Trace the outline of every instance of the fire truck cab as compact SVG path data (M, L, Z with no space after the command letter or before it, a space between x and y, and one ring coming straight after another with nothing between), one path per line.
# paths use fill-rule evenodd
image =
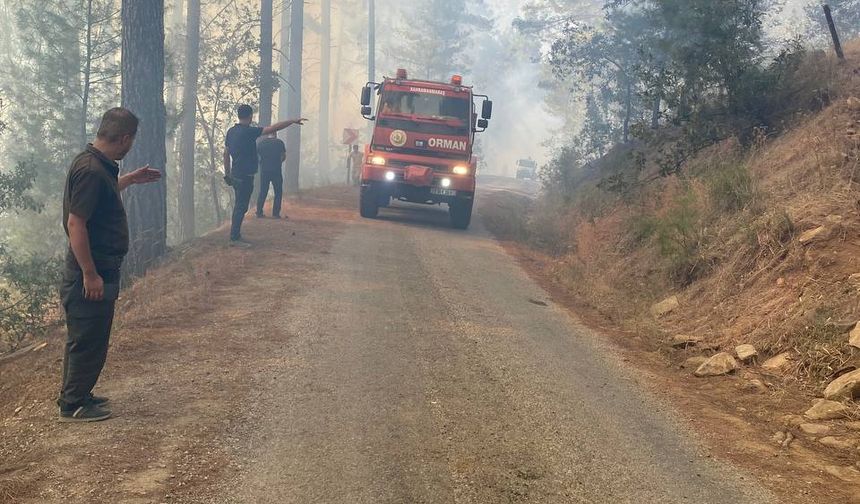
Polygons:
M440 82L409 79L406 70L400 68L394 78L385 78L382 83L368 82L361 92L362 117L375 122L372 139L366 147L361 173L360 215L366 218L376 218L380 208L387 207L392 199L423 204L448 204L451 226L465 230L470 224L475 194L477 158L472 154L476 134L486 130L492 114L492 103L487 96L474 94L471 87L463 85L462 78L456 75L448 82ZM481 99L480 118L477 111L476 99ZM374 108L372 104L374 92L378 97Z

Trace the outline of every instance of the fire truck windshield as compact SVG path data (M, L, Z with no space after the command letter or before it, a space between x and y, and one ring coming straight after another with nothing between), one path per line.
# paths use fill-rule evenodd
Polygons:
M467 134L470 121L470 113L469 100L464 97L448 97L438 94L395 91L383 92L381 104L380 119L386 122L416 121L415 126L407 129L433 133L459 135Z

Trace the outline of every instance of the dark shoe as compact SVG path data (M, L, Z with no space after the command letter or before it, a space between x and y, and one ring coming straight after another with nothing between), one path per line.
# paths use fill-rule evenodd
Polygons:
M59 421L65 423L70 423L93 422L105 420L111 417L112 413L108 410L93 404L86 404L71 410L60 409L59 417Z
M280 220L282 217L279 215L274 215L273 214L272 219Z
M88 395L86 400L88 404L98 406L103 406L110 402L110 398L99 396L93 395L92 393Z
M263 219L267 217L265 215L261 213L257 213L256 216L258 218Z
M251 243L241 238L237 239L231 239L229 245L232 247L249 248L253 247Z

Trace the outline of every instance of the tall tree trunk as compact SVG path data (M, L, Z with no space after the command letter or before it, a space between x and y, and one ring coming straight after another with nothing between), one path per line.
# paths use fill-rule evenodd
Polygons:
M329 144L330 136L330 87L331 53L331 0L321 0L321 7L321 60L319 106L319 130L318 134L319 156L319 175L328 181L331 168L330 163L330 148Z
M93 46L93 0L86 0L86 6L85 49L81 101L81 119L79 135L79 144L82 149L87 142L87 128L89 121L89 97L91 85Z
M279 54L279 73L282 81L286 81L289 74L289 58L288 53L290 45L290 11L289 6L292 0L280 0L282 4L281 6L280 29L279 45L280 49ZM289 85L285 82L281 82L278 93L278 120L287 120L288 100L288 94L287 89ZM286 134L286 131L281 134Z
M625 110L623 124L623 142L628 143L629 141L630 125L632 113L632 83L628 80L626 84L625 101Z
M304 6L302 1L291 1L289 65L288 90L288 105L287 116L296 118L301 116L302 102L302 69ZM287 130L286 138L287 158L286 162L287 170L287 194L295 195L299 193L299 176L301 164L301 127L292 127Z
M272 111L272 91L273 87L272 80L273 46L273 0L261 0L261 33L260 56L260 101L259 124L266 126L271 125Z
M135 145L122 164L124 173L146 164L163 172L166 162L166 114L164 100L164 0L123 0L121 9L122 31L122 105L140 117L140 123ZM128 212L131 246L127 262L126 274L141 275L167 252L167 233L166 176L160 182L130 188L125 194L125 204Z
M195 154L196 112L197 89L198 85L200 32L200 0L187 0L187 10L185 64L183 80L182 118L180 148L181 176L179 188L179 211L180 233L183 242L196 237L195 222Z

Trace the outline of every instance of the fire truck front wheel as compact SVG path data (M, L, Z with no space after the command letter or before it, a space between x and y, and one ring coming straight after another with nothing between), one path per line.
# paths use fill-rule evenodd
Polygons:
M360 215L364 218L377 218L379 211L379 197L371 184L367 186L362 186L360 194Z
M449 214L452 227L465 230L469 227L472 215L473 205L473 200L454 200L449 205Z

